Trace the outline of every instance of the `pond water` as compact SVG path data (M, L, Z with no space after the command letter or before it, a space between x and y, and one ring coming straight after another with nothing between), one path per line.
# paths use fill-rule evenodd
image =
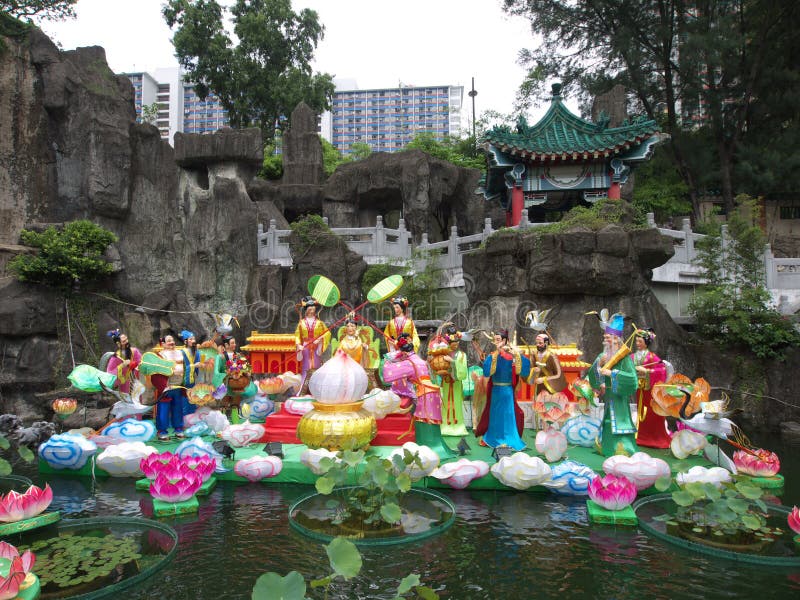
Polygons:
M650 537L642 529L590 525L584 499L562 499L547 493L532 493L451 491L447 494L456 506L456 522L443 533L420 541L394 546L360 548L365 562L360 576L348 582L336 582L328 599L391 598L399 580L410 573L419 573L424 584L435 588L442 598L467 599L566 598L783 598L800 597L800 569L752 566L692 553ZM249 599L256 578L267 570L284 574L296 569L309 580L329 574L328 561L322 543L303 536L288 525L288 507L311 490L308 486L220 483L210 496L200 499L200 513L190 517L161 520L177 530L180 541L176 558L149 586L124 591L125 600L162 600ZM135 491L132 479L88 479L54 475L48 478L56 496L52 507L71 519L103 515L152 516L149 494ZM781 457L786 483L780 502L787 505L800 504L800 447L772 443L768 446ZM310 597L324 598L324 592L309 589ZM42 482L38 474L22 473Z

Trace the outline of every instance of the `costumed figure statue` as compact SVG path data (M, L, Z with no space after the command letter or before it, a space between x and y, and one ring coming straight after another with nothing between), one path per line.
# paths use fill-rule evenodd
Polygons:
M519 377L527 378L530 373L530 360L519 352L519 349L509 344L509 330L502 329L493 335L496 350L485 357L479 349L479 354L483 364L483 375L488 378L486 404L477 427L474 432L476 436L483 436L482 443L491 447L508 446L519 452L527 446L522 438L524 423L524 414L515 401L514 390Z
M441 427L442 419L442 401L439 387L432 383L428 364L415 352L411 335L401 332L396 339L397 350L388 353L383 369L383 380L392 384L391 390L403 399L401 405L406 407L413 403L415 408L413 412L416 443L430 447L441 458L449 458L455 456L455 452L446 445L442 437Z
M156 413L156 426L158 439L162 441L169 440L169 429L172 428L177 438L182 440L185 436L183 432L184 426L183 422L186 400L186 391L184 387L184 354L176 348L174 337L170 335L166 335L160 340L162 348L156 353L159 357L174 364L171 376L156 373L151 375L151 381L157 392Z
M397 349L397 345L396 341L401 333L406 333L412 341L415 353L419 350L420 342L413 320L407 316L409 302L407 298L403 296L398 296L390 299L393 311L393 315L385 327L384 332L389 352L393 351Z
M184 389L183 397L184 409L184 415L193 413L198 409L196 405L189 402L188 397L188 390L192 389L198 381L202 360L200 351L198 347L195 334L188 330L182 330L180 336L184 343L184 347L181 351L183 366L183 381L182 385Z
M119 329L115 329L106 333L115 343L117 348L113 355L109 359L106 367L106 371L117 376L117 378L115 386L119 392L129 394L131 390L131 384L138 379L139 373L138 368L142 360L142 355L138 348L132 347L126 334L121 333Z
M312 296L306 296L301 301L299 307L302 315L295 331L295 338L297 354L297 360L301 362L302 383L298 395L303 396L309 393L308 383L313 372L322 365L322 355L327 348L331 338L331 334L324 322L317 317L318 303Z
M468 434L463 414L463 403L464 397L463 382L468 376L467 354L459 349L461 335L453 325L449 325L444 328L443 339L448 345L449 352L440 356L440 361L445 368L440 371L435 369L429 349L429 362L440 378L443 409L441 432L446 436L463 436Z
M632 358L636 370L638 382L638 388L636 394L636 402L638 414L638 428L636 439L637 445L655 448L670 448L671 436L668 430L666 418L653 410L651 406L652 400L652 390L655 385L665 382L667 378L667 364L649 349L656 337L654 330L650 329L640 329L635 332L635 351Z
M623 342L624 316L616 312L608 322L600 321L604 331L604 351L596 358L587 375L589 383L604 403L604 410L599 444L601 453L605 456L620 454L632 455L638 450L635 439L636 429L631 414L629 401L637 386L636 370L630 357L630 350Z
M231 414L236 407L235 415L231 415L233 421L238 422L238 408L242 401L247 402L257 394L257 388L250 378L251 370L246 358L236 351L236 340L232 336L224 335L218 341L218 354L215 360L214 372L212 384L215 389L224 384L228 390L221 402L221 409L227 414Z
M538 415L546 413L546 406L551 403L567 406L568 398L563 393L567 386L566 379L562 370L560 362L556 354L550 349L551 339L549 334L542 332L535 337L535 345L536 349L532 357L532 366L529 377L528 382L533 388L533 397ZM539 420L538 428L545 428L547 424Z
M368 382L368 390L380 387L376 380L376 373L374 368L369 368L372 349L370 347L370 332L368 328L364 327L358 327L354 312L350 313L345 321L343 329L339 334L338 348L342 350L355 361L360 364L367 374Z

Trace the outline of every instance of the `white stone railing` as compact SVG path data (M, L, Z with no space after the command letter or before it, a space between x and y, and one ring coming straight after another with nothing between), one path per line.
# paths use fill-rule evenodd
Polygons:
M459 237L456 226L451 228L449 240L429 243L427 233L422 234L420 243L415 245L403 219L399 220L398 229L384 228L382 216L377 216L376 227L348 228L332 228L333 233L344 238L351 250L362 255L368 264L403 263L407 264L414 258L413 271L424 270L429 260L434 262L435 268L443 272L442 282L445 287L458 287L463 285L462 268L462 256L478 249L494 231L490 219L485 219L482 232ZM705 236L691 231L690 219L684 219L680 230L657 228L661 233L675 240L675 255L664 265L653 270L653 281L674 284L698 284L704 281L698 267L693 264L697 256L696 242ZM288 239L291 229L277 230L275 219L264 232L262 224L258 225L258 259L260 264L292 265ZM775 293L787 290L800 290L800 258L776 259L767 245L764 256L767 287ZM527 210L523 210L521 222L515 229L526 229L547 224L529 222ZM656 227L653 214L648 213L648 225ZM726 226L723 225L723 244L726 238Z

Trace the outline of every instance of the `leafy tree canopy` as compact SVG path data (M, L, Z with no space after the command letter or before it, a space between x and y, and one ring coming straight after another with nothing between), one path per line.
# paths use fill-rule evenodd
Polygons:
M62 20L75 17L74 6L78 0L0 0L0 12L6 13L18 19L24 19L35 18L43 20Z
M403 151L415 149L420 150L438 159L445 160L462 167L481 169L485 168L485 160L475 146L475 141L472 137L461 139L447 137L442 141L437 141L432 133L425 132L416 135L414 139L404 147Z
M782 130L788 124L796 129L796 95L800 85L797 75L797 37L794 26L800 16L800 4L775 0L711 0L692 4L676 0L601 0L578 3L570 0L504 0L505 11L529 18L533 32L543 40L536 49L521 51L521 61L529 69L518 96L521 105L546 96L545 80L558 77L567 90L577 91L584 100L622 83L639 110L662 121L671 138L669 144L677 170L686 185L695 216L699 216L699 201L706 187L704 180L710 170L724 199L727 213L732 210L737 189L743 185L736 180L743 150L761 131ZM693 153L694 130L706 130L712 163ZM766 138L757 147L772 146L775 140ZM751 183L758 179L758 174L746 173ZM764 99L775 98L773 106L764 106ZM760 164L769 169L781 166Z
M230 9L223 8L216 0L169 0L163 9L164 19L174 31L172 40L180 63L202 100L213 90L227 111L232 127L259 126L267 140L273 139L277 125L283 117L287 117L300 101L304 101L318 114L329 107L334 89L331 75L313 73L310 63L317 45L324 35L324 29L315 11L306 8L295 14L289 0L237 0ZM233 24L233 39L226 33L223 21L228 10Z
M21 243L39 249L35 255L18 255L9 262L9 268L20 281L39 283L64 290L68 290L79 284L84 284L97 281L112 273L113 267L103 256L108 246L118 240L115 234L87 220L78 220L66 224L62 230L50 226L42 233L26 230L21 231Z

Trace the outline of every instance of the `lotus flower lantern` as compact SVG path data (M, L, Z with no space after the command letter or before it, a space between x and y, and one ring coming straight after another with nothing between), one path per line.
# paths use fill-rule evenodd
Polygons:
M52 408L54 412L59 418L63 420L67 418L77 410L77 400L73 398L55 398L52 403Z
M297 432L298 438L310 448L328 448L329 450L354 449L366 447L377 434L377 426L374 416L362 408L362 399L368 385L367 374L361 366L344 352L339 351L310 377L309 388L314 399L314 409L304 415L298 423Z

